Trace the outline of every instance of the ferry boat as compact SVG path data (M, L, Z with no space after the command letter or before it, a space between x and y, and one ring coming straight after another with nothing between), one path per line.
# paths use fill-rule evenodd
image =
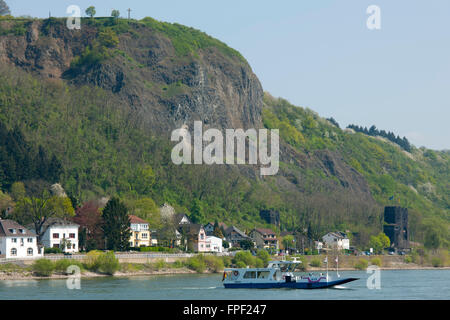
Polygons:
M303 289L310 289L327 288L357 280L359 278L344 278L332 279L328 276L328 272L324 274L315 275L311 274L305 275L297 275L293 273L298 271L300 267L301 261L293 260L295 261L271 261L266 268L228 268L224 269L223 280L223 284L225 288L252 288L259 289L280 288Z

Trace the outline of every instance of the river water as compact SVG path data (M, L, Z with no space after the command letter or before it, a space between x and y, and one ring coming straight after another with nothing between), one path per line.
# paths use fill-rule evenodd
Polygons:
M268 300L279 299L283 300L334 299L450 299L450 270L380 270L380 289L368 289L367 280L374 274L369 274L364 271L340 271L341 277L355 277L360 279L337 288L314 290L268 289L224 289L221 282L223 276L218 274L210 275L179 275L115 277L82 278L80 284L80 289L68 289L67 279L49 280L0 280L0 300L18 299L22 300L53 299L98 299L102 300L111 299L186 299L201 300L205 299L232 300ZM370 281L369 286L373 286L377 282ZM335 278L335 272L329 274Z

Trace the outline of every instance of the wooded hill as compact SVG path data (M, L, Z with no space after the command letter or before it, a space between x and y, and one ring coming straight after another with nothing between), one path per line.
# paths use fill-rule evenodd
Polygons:
M449 246L450 204L449 153L409 146L410 153L385 138L342 129L308 109L301 108L265 93L247 62L237 51L197 30L176 24L162 23L148 17L140 21L103 18L82 19L82 29L78 31L67 30L64 19L17 19L0 17L0 182L3 192L9 192L13 182L39 178L61 183L65 191L80 202L99 197L117 195L126 202L130 210L145 218L166 202L200 222L219 221L249 229L258 226L268 226L259 216L260 209L275 209L281 213L281 230L302 230L309 228L315 238L330 230L350 230L357 233L359 244L367 243L370 235L378 234L382 227L383 205L398 204L409 208L412 241L424 242L427 230L439 235L442 246ZM280 170L276 176L260 177L258 166L246 165L174 165L170 158L172 144L169 139L171 131L185 124L191 129L194 120L202 120L207 128L268 128L281 129Z

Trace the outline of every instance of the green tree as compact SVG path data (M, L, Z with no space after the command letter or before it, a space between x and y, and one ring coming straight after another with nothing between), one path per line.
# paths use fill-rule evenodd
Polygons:
M222 239L223 237L224 239L224 236L221 229L220 228L217 219L214 224L213 235L214 236Z
M105 30L100 32L98 38L100 45L107 48L113 48L117 46L119 42L118 36L117 35L113 30L109 28ZM144 174L146 173L145 171Z
M3 193L0 189L0 218L6 218L6 211L9 207L13 207L14 203L12 198L7 194Z
M14 200L17 201L18 201L25 197L26 193L25 187L23 183L21 182L14 182L11 187L11 194Z
M441 240L439 236L438 232L436 229L429 227L431 228L428 228L425 234L424 245L426 248L431 249L435 249L439 248L440 244L441 244Z
M161 217L158 206L156 204L151 198L145 197L133 201L129 201L129 204L127 206L133 214L149 222L149 227L152 229L160 229L162 226L162 222Z
M388 248L390 245L390 241L388 237L383 233L382 232L375 236L371 236L370 239L369 243L370 247L372 247L377 254L382 253L383 249Z
M390 241L389 237L385 234L384 233L380 233L378 236L382 245L383 249L391 247L390 246Z
M125 205L117 198L113 197L112 199L108 201L108 202L103 210L103 229L104 235L106 239L106 247L108 250L121 251L126 251L129 247L129 243L131 235L130 224L130 219L128 215L128 211Z
M270 255L266 250L262 249L257 251L257 257L261 259L266 267L266 265L267 265L270 260Z
M141 195L149 194L155 182L155 174L151 166L149 165L145 165L137 171L135 176L134 178L134 182L133 186L137 193ZM117 42L118 44L118 39Z
M92 18L95 16L96 12L95 7L93 6L88 7L85 11L86 15L90 16Z
M74 210L71 202L68 197L51 196L48 192L44 192L40 197L31 196L22 198L17 204L13 214L13 219L24 225L31 223L34 227L34 230L38 237L38 241L40 244L43 235L52 224L46 224L50 218L66 218L74 216Z
M294 239L295 238L291 235L285 235L287 236L283 237L283 244L285 249L287 249L292 248Z
M205 218L203 209L203 205L201 201L197 199L196 199L193 201L193 205L191 211L190 219L191 219L193 223L199 223L199 224L203 223Z
M240 247L245 250L250 250L254 248L254 244L253 241L252 241L248 239L244 240L243 240L239 242Z
M111 17L112 17L116 19L118 19L120 15L120 14L119 10L113 9L111 13Z

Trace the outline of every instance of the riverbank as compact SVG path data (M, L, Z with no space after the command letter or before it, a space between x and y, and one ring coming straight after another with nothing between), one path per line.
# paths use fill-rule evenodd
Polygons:
M154 270L150 270L139 272L117 272L112 275L86 271L81 272L80 277L83 278L110 277L119 277L142 276L167 275L186 274L197 274L197 272L193 270L186 268L182 268L178 269L166 268L168 269ZM73 276L63 273L54 273L49 276L37 276L32 272L0 272L0 281L5 280L40 280L67 279ZM206 273L211 273L209 272L203 272Z
M198 269L196 270L180 264L170 264L159 262L159 264L122 263L117 271L112 274L113 275L99 272L94 272L87 270L81 270L80 277L83 278L109 277L123 277L146 276L166 275L189 274L204 274L221 273L224 268L206 268L202 270ZM72 276L58 270L47 276L38 276L30 266L23 266L11 264L0 265L0 281L5 280L32 280L55 279L66 279ZM401 262L400 257L389 257L383 260L386 265L379 266L380 270L450 270L450 266L437 267L420 265L418 264ZM348 266L351 260L355 260L361 257L351 257L346 259L341 258L342 262L342 266L339 265L339 271L350 271L363 270L357 268ZM315 267L308 265L306 272L322 272L326 271L326 266ZM328 269L331 272L337 271L335 263L330 263ZM312 262L318 257L312 257L307 264ZM370 264L370 259L367 259L369 266Z

